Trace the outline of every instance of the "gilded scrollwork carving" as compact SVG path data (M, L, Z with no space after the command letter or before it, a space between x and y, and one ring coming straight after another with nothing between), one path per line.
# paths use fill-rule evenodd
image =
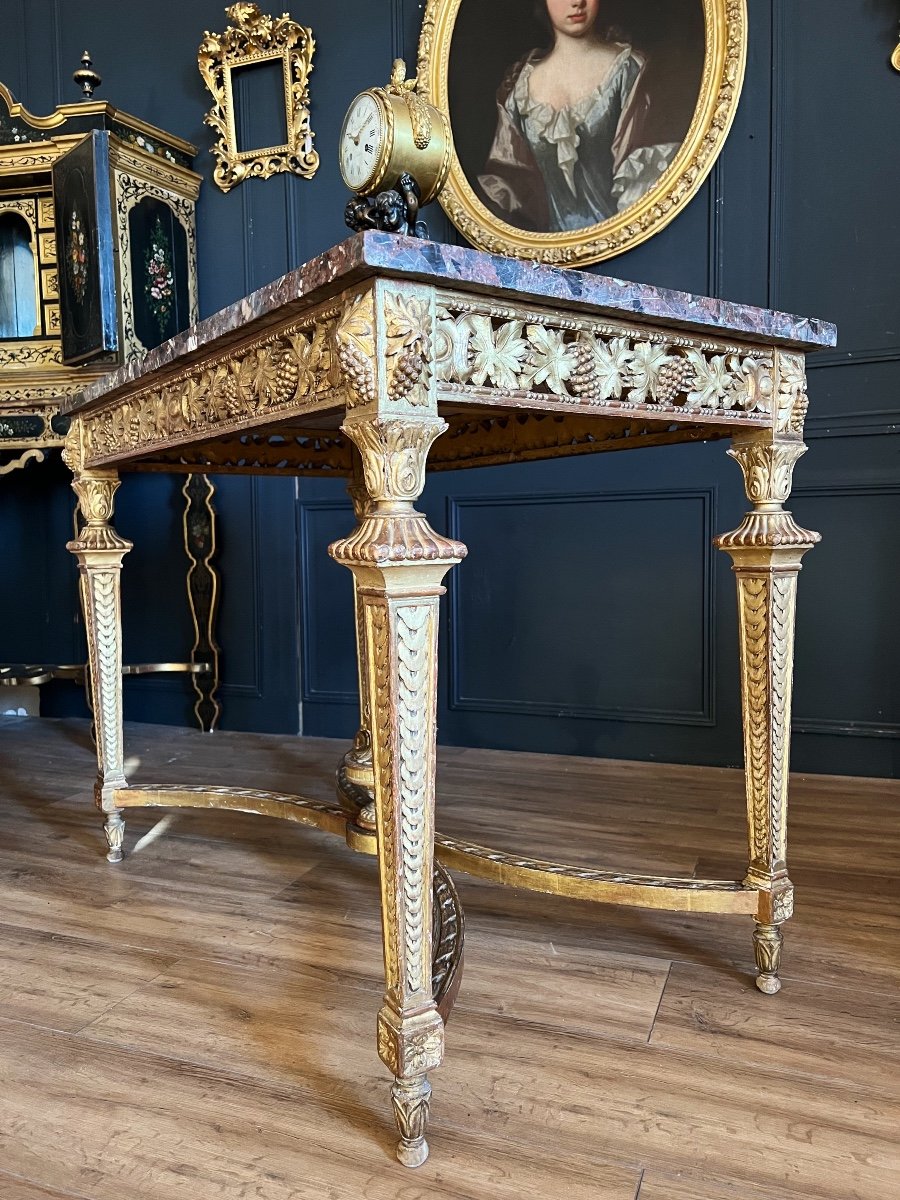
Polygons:
M257 177L265 179L278 172L291 172L310 179L319 166L319 155L313 148L313 134L310 127L309 77L315 46L312 30L293 21L287 13L277 18L263 13L255 3L240 2L225 10L232 23L222 34L206 32L198 52L198 67L215 103L203 120L219 135L213 151L217 160L213 179L226 192L246 178ZM283 145L246 150L239 147L232 79L233 71L267 61L281 62L287 139Z
M645 409L649 412L695 416L709 414L722 418L771 420L774 358L765 352L751 353L745 348L649 331L645 328L617 323L601 324L531 308L519 310L450 297L437 306L435 371L443 392L484 387L507 394L518 393L592 407Z

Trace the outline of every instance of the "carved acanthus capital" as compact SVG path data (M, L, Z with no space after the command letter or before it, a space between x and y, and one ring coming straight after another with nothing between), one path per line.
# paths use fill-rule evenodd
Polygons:
M392 417L346 422L341 429L355 444L360 451L366 488L370 498L377 502L414 502L423 491L427 454L436 438L447 430L447 423L438 417L412 420Z
M739 464L743 473L748 499L758 508L778 509L790 495L794 465L807 449L801 440L773 440L767 435L752 435L747 438L736 439L728 452Z
M120 480L116 471L98 471L92 474L80 476L73 481L73 487L78 497L80 510L88 525L96 526L109 523L113 515L115 494L120 485Z
M98 471L86 475L81 475L75 478L72 485L77 495L81 513L86 522L76 538L67 544L67 548L74 553L96 551L124 554L131 549L132 544L118 535L111 525L115 493L121 484L116 471Z

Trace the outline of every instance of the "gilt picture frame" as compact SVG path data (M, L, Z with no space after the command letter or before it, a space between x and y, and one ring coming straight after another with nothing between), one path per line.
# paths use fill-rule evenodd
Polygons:
M315 41L311 29L292 20L287 13L277 18L263 13L255 3L232 4L225 13L233 23L220 34L206 31L198 51L198 68L215 103L203 120L219 135L212 151L217 160L213 180L225 193L245 179L256 177L264 179L281 172L291 172L310 179L319 167L319 155L313 147L310 112L309 75L312 70ZM244 145L239 133L239 117L235 81L240 72L256 73L267 66L275 72L276 88L283 93L283 113L280 121L282 137L274 144L257 147Z
M747 53L747 0L534 0L427 0L419 43L418 88L423 97L449 114L454 143L450 174L439 201L458 231L478 249L564 266L584 266L623 253L664 229L697 193L722 150L738 106Z

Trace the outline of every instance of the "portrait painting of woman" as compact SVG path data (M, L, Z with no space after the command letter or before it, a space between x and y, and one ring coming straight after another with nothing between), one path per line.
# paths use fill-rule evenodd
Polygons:
M425 26L433 19L434 45L424 57L432 98L449 109L456 157L444 206L467 236L484 229L489 244L520 253L516 231L522 231L521 253L553 254L553 245L572 247L571 256L580 257L577 234L589 230L590 257L603 255L603 224L627 223L629 210L686 164L682 150L690 134L699 143L723 97L733 112L743 68L744 44L728 41L723 0L429 0ZM545 235L549 241L539 246L535 235ZM728 46L739 45L730 62ZM711 153L703 173L716 157Z
M547 44L530 52L509 70L497 94L498 123L488 159L477 180L484 197L514 225L551 232L583 228L614 215L642 196L670 164L680 141L657 142L647 136L652 99L645 82L647 58L617 31L604 31L599 19L604 0L535 0L535 19L546 30Z

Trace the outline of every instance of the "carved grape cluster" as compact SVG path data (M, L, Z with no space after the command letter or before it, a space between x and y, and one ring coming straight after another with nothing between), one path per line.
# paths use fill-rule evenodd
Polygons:
M577 362L570 378L572 390L580 397L591 403L598 403L602 400L600 380L596 368L596 363L592 347L586 342L580 341L570 348Z
M364 404L374 403L376 399L376 386L374 373L371 362L355 344L348 339L338 341L338 358L342 369L352 389Z
M425 365L423 356L418 341L405 350L399 357L393 372L388 390L389 398L395 401L405 399L415 387L421 376Z
M662 365L657 376L656 399L663 404L672 404L679 395L688 390L693 378L693 371L691 365L683 358L671 358Z

